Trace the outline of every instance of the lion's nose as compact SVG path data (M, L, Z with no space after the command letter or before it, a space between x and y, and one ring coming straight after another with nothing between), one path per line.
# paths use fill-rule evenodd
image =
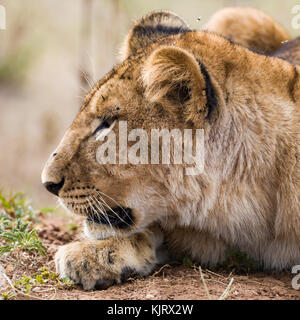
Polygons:
M47 182L43 183L43 184L47 190L57 196L58 196L59 191L60 191L64 184L64 177L59 183L49 182Z

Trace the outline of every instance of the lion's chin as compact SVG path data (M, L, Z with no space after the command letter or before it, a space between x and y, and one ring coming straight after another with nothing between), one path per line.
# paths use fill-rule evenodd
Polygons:
M117 231L113 228L109 226L104 225L95 223L87 219L86 219L83 224L84 229L84 233L87 238L93 240L101 240L113 237L118 237L119 235Z

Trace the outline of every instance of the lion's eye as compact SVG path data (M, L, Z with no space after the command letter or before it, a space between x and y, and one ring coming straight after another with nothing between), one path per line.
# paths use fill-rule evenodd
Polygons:
M108 129L111 125L113 123L107 120L102 120L100 124L95 131L94 134L96 134L105 129Z
M97 139L104 134L104 135L111 131L114 126L116 118L105 118L103 119L102 119L99 125L96 129L93 134L96 136L96 140Z

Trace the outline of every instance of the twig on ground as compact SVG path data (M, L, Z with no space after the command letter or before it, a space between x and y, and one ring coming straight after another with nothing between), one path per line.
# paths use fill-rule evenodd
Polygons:
M163 265L158 271L157 271L151 276L154 277L160 273L164 268L169 267L169 268L172 267L168 264Z
M207 286L205 281L201 266L199 266L199 270L202 282L204 286L204 288L208 297L209 301L211 298L211 297Z
M233 281L234 283L234 278L231 278L231 279L228 285L221 296L220 296L218 300L225 300L229 295L232 289L231 288Z

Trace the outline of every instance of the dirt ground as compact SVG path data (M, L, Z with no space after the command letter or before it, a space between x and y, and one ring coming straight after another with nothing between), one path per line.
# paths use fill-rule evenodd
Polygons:
M75 285L68 287L57 287L49 282L34 286L28 295L17 290L11 300L35 299L80 300L178 300L205 300L209 299L248 300L300 300L300 290L293 290L291 283L293 275L285 273L238 273L234 271L218 270L213 271L205 269L201 272L197 266L186 267L178 264L173 266L168 265L158 266L151 276L143 278L139 277L130 279L124 284L112 286L106 290L86 292L79 286ZM55 271L53 256L58 246L82 237L80 229L72 232L66 230L66 226L71 221L63 217L48 217L41 220L39 235L48 250L48 255L44 257L36 255L22 253L21 257L1 258L0 263L4 268L9 279L13 283L24 274L31 275L42 267L47 267L51 272ZM12 290L8 284L6 290ZM14 262L16 258L18 263Z

